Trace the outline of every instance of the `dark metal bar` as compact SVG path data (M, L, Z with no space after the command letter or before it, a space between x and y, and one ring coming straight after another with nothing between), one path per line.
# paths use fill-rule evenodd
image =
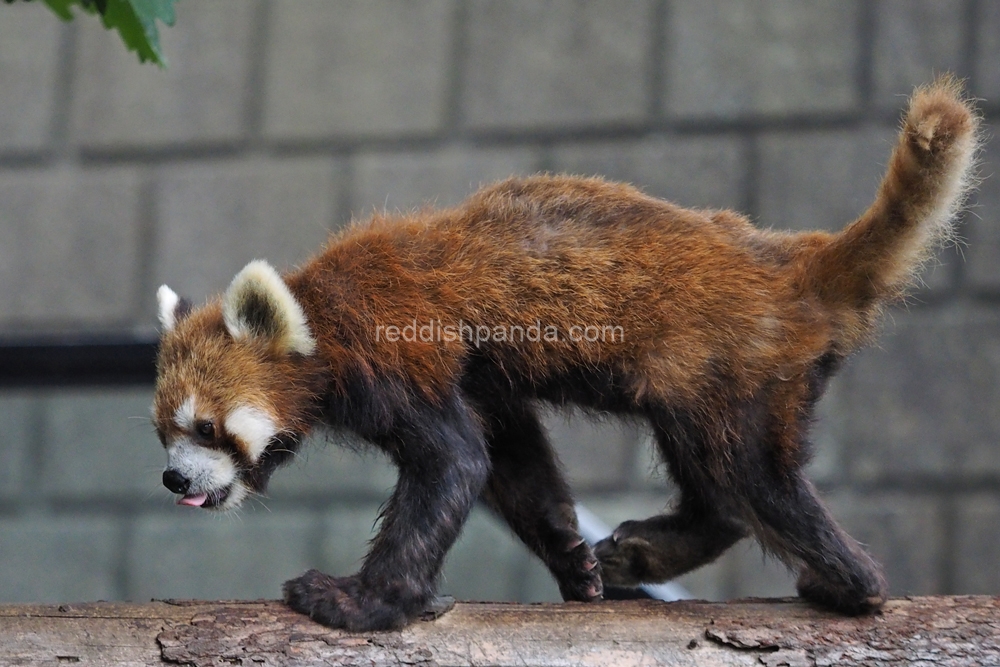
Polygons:
M0 387L78 386L83 385L99 386L150 385L155 381L155 361L158 341L154 338L118 335L100 336L49 336L30 338L8 339L0 338Z

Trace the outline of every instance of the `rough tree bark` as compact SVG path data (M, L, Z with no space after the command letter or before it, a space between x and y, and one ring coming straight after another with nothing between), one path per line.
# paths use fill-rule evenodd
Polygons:
M746 600L727 603L627 601L588 605L459 603L436 618L418 622L400 632L352 634L326 629L272 601L240 602L159 601L147 604L95 603L56 606L0 605L0 665L193 665L197 666L376 665L697 665L701 667L743 665L776 667L944 665L949 667L1000 665L1000 597L926 597L892 600L880 615L851 619L820 612L794 600Z

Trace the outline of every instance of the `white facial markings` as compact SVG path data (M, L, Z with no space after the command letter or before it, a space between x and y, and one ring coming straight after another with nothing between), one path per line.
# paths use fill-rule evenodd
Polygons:
M168 463L166 468L176 470L191 482L189 493L209 493L222 490L237 481L237 466L228 454L195 444L186 438L179 438L170 444L167 450Z
M240 478L240 461L234 454L201 445L193 432L198 422L197 401L196 396L192 394L174 411L173 420L177 427L189 435L180 435L167 444L167 470L175 470L190 483L184 495L188 497L206 494L211 498L216 498L217 505L204 505L216 509L227 510L239 506L252 491ZM266 411L247 405L240 405L229 413L224 422L224 427L254 464L258 461L278 429L273 418Z
M276 424L269 414L259 408L243 405L234 409L225 419L224 423L226 431L237 438L242 443L248 458L254 463L258 461L271 440L276 434L278 430Z
M194 427L196 419L195 399L194 395L190 395L187 399L176 411L174 417L175 424L181 429L187 431L191 431Z
M231 488L229 494L223 503L219 507L220 509L227 510L237 507L242 503L249 493L248 489L242 482L236 481Z

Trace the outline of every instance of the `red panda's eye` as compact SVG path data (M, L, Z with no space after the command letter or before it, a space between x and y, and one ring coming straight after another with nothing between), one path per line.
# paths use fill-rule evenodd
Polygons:
M195 429L196 433L203 438L210 439L214 437L214 424L210 421L201 421L196 424Z

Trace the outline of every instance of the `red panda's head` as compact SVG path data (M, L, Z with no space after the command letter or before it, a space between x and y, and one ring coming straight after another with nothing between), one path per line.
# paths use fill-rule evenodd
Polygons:
M316 344L302 309L278 273L265 262L255 261L246 266L234 279L222 298L194 311L164 284L157 293L162 331L154 406L154 426L167 452L167 465L163 475L163 485L180 496L178 503L212 509L233 509L250 493L263 491L273 470L290 457L308 426L306 417L312 397L301 375L304 360L314 354Z

